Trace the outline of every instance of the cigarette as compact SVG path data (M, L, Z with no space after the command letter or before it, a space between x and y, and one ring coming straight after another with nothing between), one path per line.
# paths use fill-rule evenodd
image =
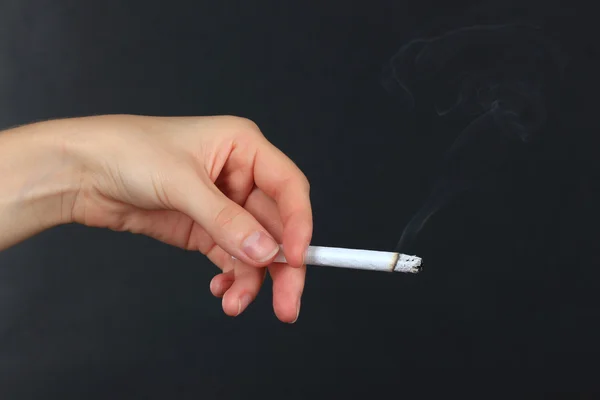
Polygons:
M364 270L392 272L419 273L422 268L422 259L418 257L395 252L327 247L315 246L309 246L305 255L305 264L309 265ZM285 263L286 259L281 249L274 261L276 263Z

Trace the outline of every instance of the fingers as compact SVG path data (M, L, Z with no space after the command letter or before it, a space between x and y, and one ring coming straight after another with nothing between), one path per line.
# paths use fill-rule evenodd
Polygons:
M266 269L262 268L257 268L246 265L240 265L235 268L235 279L232 285L224 294L222 300L222 307L225 313L230 316L237 316L241 314L257 296L264 280Z
M178 175L178 182L174 182L171 193L178 193L172 201L174 206L194 219L212 238L216 244L228 253L247 264L256 267L266 266L270 263L279 251L278 243L258 221L247 211L241 206L227 197L207 178L184 171Z
M210 288L211 292L215 297L222 298L227 291L231 287L235 280L234 270L226 272L219 274L212 279L210 284Z
M222 306L225 313L231 316L237 316L246 309L249 303L255 299L264 280L266 270L249 266L238 260L233 260L222 248L215 247L207 254L210 260L225 271L227 271L214 277L211 283L211 292L217 297L223 297ZM294 268L286 264L273 264L268 267L273 280L273 305L276 316L283 322L292 323L297 320L300 309L300 302L305 282L306 267ZM277 240L284 233L276 202L259 189L255 188L248 197L246 203L246 208Z
M289 264L295 267L301 267L304 262L304 255L311 240L313 225L308 181L304 175L292 161L273 145L265 140L265 143L257 154L254 166L255 183L261 190L276 201L283 226L282 238L283 250Z
M282 322L293 323L297 320L300 312L301 298L305 282L306 267L293 268L285 264L273 264L268 267L273 281L273 306L275 314Z
M268 267L273 281L273 305L276 316L283 322L293 323L297 320L300 310L300 303L305 283L306 267L295 268L285 264L273 264ZM280 238L283 232L283 225L278 213L277 204L263 192L259 189L254 189L248 197L246 204L246 209L250 211L273 235L276 239Z
M259 188L255 187L246 198L245 209L253 215L273 236L277 241L281 241L283 234L283 226L276 202L268 196Z
M266 272L266 268L257 268L242 263L241 261L232 259L223 249L216 247L208 253L208 258L225 271L213 278L210 285L210 289L213 295L222 299L222 307L225 313L230 316L236 316L242 313L256 297L264 280Z

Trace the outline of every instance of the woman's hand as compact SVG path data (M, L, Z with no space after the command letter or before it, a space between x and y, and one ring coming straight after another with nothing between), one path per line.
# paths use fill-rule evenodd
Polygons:
M267 266L273 280L273 307L280 321L294 322L298 317L305 276L303 256L312 236L312 219L308 181L292 161L265 139L256 125L247 120L235 117L195 117L165 118L118 115L58 120L15 129L36 138L29 143L54 143L55 158L44 167L45 176L38 179L41 186L54 181L54 189L40 190L29 177L25 192L21 187L20 193L50 192L56 196L42 196L45 201L30 202L35 214L53 212L50 203L54 202L57 223L75 222L90 226L144 234L178 247L203 253L223 271L211 281L210 289L215 296L222 297L223 310L230 316L239 315L255 298L263 281ZM278 243L282 243L289 265L271 264L278 251ZM28 148L14 150L26 154ZM18 144L18 134L12 136Z

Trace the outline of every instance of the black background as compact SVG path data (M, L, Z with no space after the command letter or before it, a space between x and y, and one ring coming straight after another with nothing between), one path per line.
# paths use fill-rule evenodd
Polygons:
M403 44L429 31L530 18L543 25L568 58L563 81L553 83L550 114L540 140L511 156L511 161L485 189L466 194L436 215L419 236L413 250L425 259L426 269L416 277L309 267L301 315L296 325L281 324L273 315L269 285L244 315L234 320L223 315L219 299L212 298L207 285L217 270L200 254L184 252L143 237L75 226L57 227L0 254L0 395L1 399L132 398L239 398L249 396L296 398L361 395L392 385L398 397L416 380L436 389L440 377L457 376L472 383L491 373L507 385L517 381L534 382L545 390L593 387L600 350L600 316L598 235L599 214L597 79L599 64L593 3L562 2L390 1L136 1L0 0L0 128L56 117L111 113L167 115L233 114L254 119L269 139L297 163L311 180L315 227L313 244L361 248L394 249L405 225L427 196L442 154L459 132L423 107L408 111L382 84L382 68Z

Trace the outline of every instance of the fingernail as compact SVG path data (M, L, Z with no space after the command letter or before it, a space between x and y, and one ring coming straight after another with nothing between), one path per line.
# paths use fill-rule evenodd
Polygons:
M276 255L279 250L278 244L268 235L263 232L255 232L247 237L242 244L242 248L246 255L253 260L260 263L267 261Z
M241 296L238 301L238 311L237 315L241 314L248 306L250 303L252 299L250 295L249 294L245 294Z
M297 305L297 314L295 320L290 323L292 324L296 323L297 319L298 321L300 311L301 301L299 298Z

